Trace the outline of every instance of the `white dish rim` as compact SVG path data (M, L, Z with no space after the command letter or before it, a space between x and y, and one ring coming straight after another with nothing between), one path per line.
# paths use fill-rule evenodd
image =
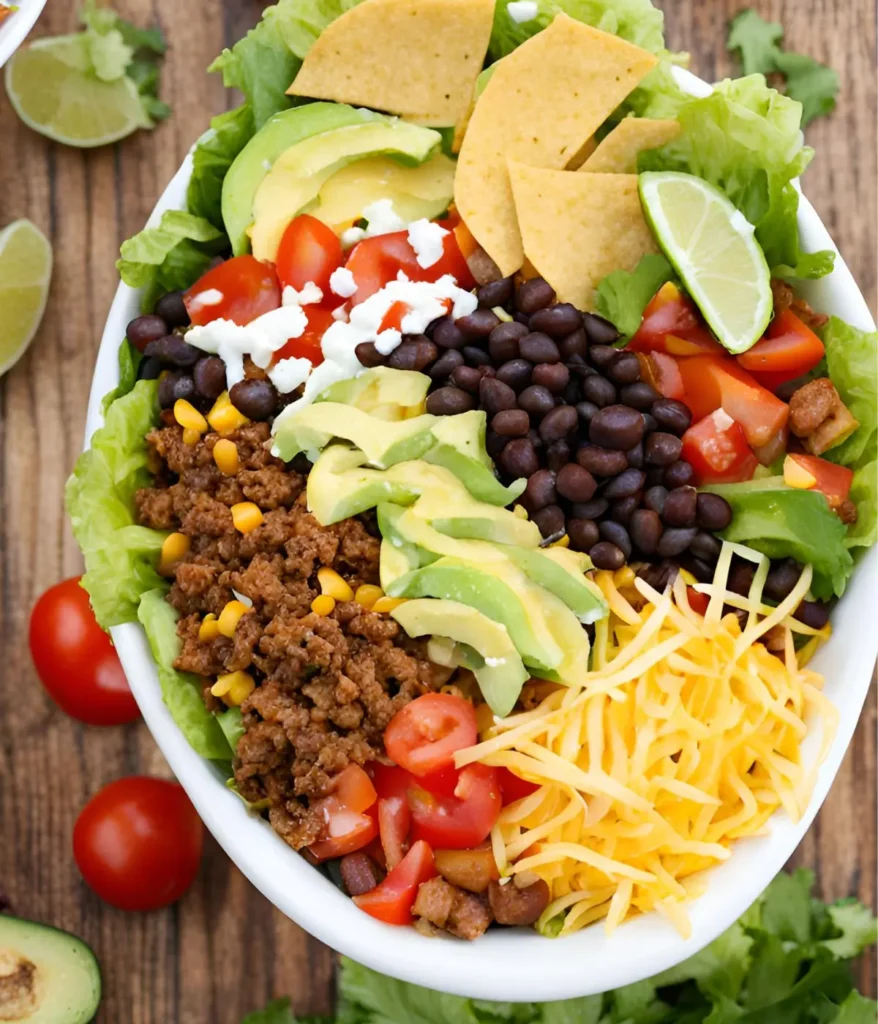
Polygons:
M25 0L24 4L0 26L0 69L5 64L21 45L36 22L46 5L47 0Z

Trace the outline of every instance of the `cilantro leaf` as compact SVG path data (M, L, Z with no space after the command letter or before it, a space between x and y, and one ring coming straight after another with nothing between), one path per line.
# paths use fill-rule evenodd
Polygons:
M731 21L727 43L727 51L738 51L744 76L759 73L767 74L775 69L775 59L778 53L783 34L783 27L778 22L766 22L754 9L744 9Z
M851 991L839 1008L838 1014L834 1019L834 1024L874 1024L878 1011L878 1003L861 995L855 991Z
M802 104L803 110L802 119L803 127L816 117L828 114L834 110L839 89L839 76L834 70L812 58L803 54L780 52L775 57L775 69L782 73L786 80L786 95Z
M856 900L852 898L839 901L828 907L828 914L835 929L840 933L837 937L824 940L821 944L840 959L848 959L858 956L865 949L878 941L878 921L871 911Z
M599 314L613 324L626 339L633 336L640 325L644 310L661 286L675 277L673 269L665 257L658 254L647 254L642 257L633 271L616 270L607 275L599 284L596 290L596 303Z

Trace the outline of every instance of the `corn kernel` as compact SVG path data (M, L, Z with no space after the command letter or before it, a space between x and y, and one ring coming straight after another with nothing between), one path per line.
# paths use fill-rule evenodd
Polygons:
M336 605L336 601L334 597L326 594L321 594L312 601L311 606L312 612L320 616L328 616L334 609Z
M349 584L334 570L327 567L319 569L317 575L322 594L333 597L337 601L351 601L355 594Z
M229 638L233 637L239 622L242 617L248 610L247 606L242 602L237 600L232 600L225 605L220 614L217 623L217 627L220 634Z
M229 476L235 475L239 467L239 460L237 447L233 441L226 439L220 439L215 444L213 450L213 455L215 463L222 473Z
M548 546L555 547L569 548L570 542L569 536L565 533L563 536Z
M784 482L787 486L799 489L811 489L815 487L817 481L815 476L804 467L801 463L797 461L794 455L786 455L783 465L783 476Z
M208 423L204 416L189 402L184 399L179 399L175 402L174 409L174 417L177 423L185 429L191 430L201 434L208 430Z
M633 569L629 566L624 566L614 573L613 582L617 588L622 588L633 587L636 575Z
M243 534L248 533L257 528L262 523L264 518L263 514L257 505L252 502L242 502L231 506L231 512L235 528Z
M526 509L520 504L516 504L513 508L513 514L519 518L524 520L528 520L528 514Z
M207 421L214 430L223 437L230 434L251 421L233 406L227 392L223 392L216 400L213 407L207 415Z
M388 613L405 602L406 598L396 598L384 596L377 600L370 610L377 613Z
M216 682L211 688L211 693L220 698L229 706L240 706L255 689L255 681L249 673L242 671L237 671L218 676Z
M381 587L375 585L363 584L357 590L354 596L354 600L363 607L368 610L372 609L377 601L383 596L383 591Z
M185 445L192 447L196 446L201 439L201 435L196 429L186 427L188 428L184 428L182 438Z
M217 617L214 613L207 613L199 627L198 636L198 640L202 642L208 642L215 639L221 635L218 622Z
M178 532L173 532L166 537L162 545L158 569L161 575L171 575L174 565L187 555L191 546L191 539L185 534Z

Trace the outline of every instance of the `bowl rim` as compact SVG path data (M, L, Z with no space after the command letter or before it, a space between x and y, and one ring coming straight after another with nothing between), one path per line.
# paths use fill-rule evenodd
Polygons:
M12 57L30 32L46 5L47 0L26 0L25 4L0 26L0 69Z
M738 842L728 862L710 869L710 886L689 908L692 936L685 941L656 913L625 922L609 940L601 928L589 928L552 943L528 928L491 931L473 944L446 938L430 940L413 929L382 924L363 913L321 873L292 851L264 820L250 815L241 800L226 788L224 776L190 747L162 702L155 665L141 626L132 622L110 630L144 721L207 827L233 862L268 900L309 933L340 952L386 975L457 995L504 1001L549 1001L601 993L647 978L693 955L727 929L761 893L798 845L822 804L849 745L867 694L878 649L878 635L869 612L878 593L878 548L873 548L861 562L835 615L835 633L817 659L831 665L829 654L844 651L844 687L829 694L840 711L839 729L819 772L809 808L797 824L778 813L771 821L770 835ZM862 330L875 330L868 306L813 207L803 196L798 213L803 242L809 249L830 248L836 252L836 268L829 277L809 284L808 295L823 308L833 309ZM96 361L87 414L85 445L102 421L101 398L118 380L117 351L128 320L139 312L137 291L120 282L109 312ZM164 210L182 207L192 167L191 150L159 199L146 225L155 226ZM686 71L675 70L682 86L692 93L704 95L712 88ZM805 743L806 755L815 756L818 730L811 729Z

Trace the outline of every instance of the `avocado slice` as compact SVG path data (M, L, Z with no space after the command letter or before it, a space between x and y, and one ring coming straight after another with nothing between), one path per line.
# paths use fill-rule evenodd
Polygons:
M379 367L361 373L356 377L333 383L315 399L315 403L332 402L355 407L381 420L394 421L409 419L424 413L426 395L431 383L429 376L417 372L398 370L386 367Z
M368 110L335 103L317 102L282 111L268 120L233 161L222 185L222 216L236 256L251 249L257 258L274 261L281 237L290 220L313 203L327 179L350 162L366 156L392 155L405 163L418 165L438 150L442 140L438 132Z
M518 479L508 486L502 485L491 469L486 468L482 463L464 454L447 444L439 444L427 451L422 457L429 463L444 467L462 482L473 497L488 504L502 507L510 504L518 498L526 487L527 479Z
M48 926L0 914L0 1020L28 1024L87 1024L94 1018L101 999L101 975L98 963L91 949L75 936Z
M342 444L327 447L314 464L309 474L306 493L308 508L321 525L326 526L366 511L383 502L392 502L399 505L409 505L419 496L417 491L389 478L385 472L365 467L366 456L360 451Z
M473 608L455 601L440 599L418 599L409 601L393 610L391 614L411 638L431 634L448 638L475 649L483 660L483 666L474 669L474 674L484 697L495 714L504 717L512 710L523 685L529 675L505 627Z
M553 556L554 549L530 549L511 547L506 549L509 557L530 579L561 599L567 608L572 610L581 623L590 624L605 616L608 610L605 600L599 590L584 574L586 570L591 568L591 563L587 556L565 549L558 549L570 558L566 559Z
M389 503L378 504L376 511L379 530L382 536L379 566L380 584L385 590L402 575L435 561L438 557L404 537L398 528L399 521L406 511L404 507Z
M554 594L543 589L540 606L550 630L563 652L563 660L554 668L560 682L573 683L579 681L588 670L590 650L590 641L582 624L564 601Z
M438 417L432 432L438 444L450 446L461 454L476 461L489 470L493 470L493 464L487 453L485 445L487 422L486 413L482 410L474 410L450 416Z

